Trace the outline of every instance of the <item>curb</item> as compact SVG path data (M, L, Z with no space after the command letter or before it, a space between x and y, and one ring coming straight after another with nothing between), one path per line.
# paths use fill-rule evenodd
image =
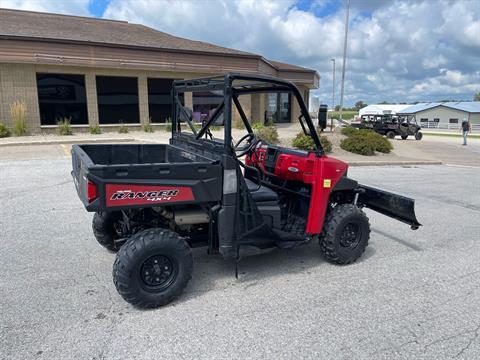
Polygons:
M17 146L43 145L62 144L84 144L91 143L114 142L131 142L137 140L134 138L104 138L100 139L74 139L70 140L66 139L44 140L40 141L28 141L20 142L4 143L0 143L0 147Z
M416 160L408 161L354 161L350 162L346 160L342 160L349 164L351 166L397 166L420 165L442 165L444 162L436 160L432 160L414 161Z

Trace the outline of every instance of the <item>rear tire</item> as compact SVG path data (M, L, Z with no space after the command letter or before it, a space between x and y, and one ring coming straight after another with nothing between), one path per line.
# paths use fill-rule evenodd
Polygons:
M355 205L349 204L338 205L327 215L322 232L319 239L320 248L326 260L332 263L339 264L350 264L357 260L364 252L368 244L370 230L370 226L368 218L364 212Z
M394 139L396 135L395 132L391 131L390 131L386 133L386 137L390 139Z
M96 212L93 217L92 223L92 227L94 235L98 243L110 251L115 252L119 250L115 243L115 240L119 238L114 226L115 221L119 221L121 217L121 213L115 212Z
M404 140L406 140L408 137L408 135L403 135L400 137Z
M117 255L113 268L113 280L118 293L129 303L140 308L154 308L168 304L181 294L192 276L193 260L190 247L178 234L170 230L155 228L142 231L134 235L122 246Z
M422 132L418 131L415 135L415 139L417 140L421 140L423 136Z

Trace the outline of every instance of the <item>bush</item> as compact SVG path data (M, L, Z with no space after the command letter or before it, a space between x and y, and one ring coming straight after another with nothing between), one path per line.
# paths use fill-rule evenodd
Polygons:
M359 130L358 129L351 126L346 126L348 127L343 127L341 130L341 134L342 134L348 137L354 134L358 133Z
M340 147L344 150L362 155L368 155L366 156L374 155L375 151L385 153L389 153L393 148L393 147L389 140L378 134L372 131L368 130L358 130L357 132L345 139L340 143Z
M279 142L279 136L277 130L275 126L267 126L259 129L255 130L255 132L257 139L259 139L271 144L275 144Z
M10 132L7 128L3 123L0 123L0 138L6 137L10 136Z
M154 130L151 124L149 123L145 124L144 123L143 128L144 132L149 133L153 133L154 131Z
M369 156L374 155L375 148L372 142L368 141L368 138L361 136L351 136L341 141L340 146L343 149L349 152L355 153L357 154Z
M256 122L251 125L252 129L256 130L264 128L264 125L260 122Z
M304 150L311 151L315 150L315 145L312 137L301 132L292 140L292 146L299 149ZM332 145L329 139L325 136L319 135L320 141L323 149L325 153L330 153L332 150Z
M73 135L72 128L71 130L70 118L64 118L57 123L58 126L57 131L59 135Z
M169 117L165 119L165 123L164 130L167 132L171 132L172 130L172 122L170 117Z
M123 124L119 127L119 128L118 132L122 134L125 134L129 132L129 130L127 126Z
M10 104L10 112L13 123L12 132L17 136L27 135L27 126L26 124L27 110L25 102L22 100L20 101L16 101Z
M92 125L90 126L89 127L89 133L94 135L101 134L101 128L97 125Z

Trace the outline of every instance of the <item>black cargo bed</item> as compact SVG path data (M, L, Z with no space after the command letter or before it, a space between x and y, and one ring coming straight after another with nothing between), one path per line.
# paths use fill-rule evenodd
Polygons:
M88 211L100 211L112 208L149 207L158 206L159 201L142 201L138 198L135 204L131 201L117 201L120 205L112 204L109 188L119 188L122 184L126 190L137 189L153 189L167 188L178 189L186 189L194 199L182 200L182 195L172 199L172 203L178 204L182 202L195 203L213 202L221 199L222 170L219 162L174 146L165 144L102 144L100 145L73 145L72 153L73 176L79 197ZM89 181L97 186L98 198L90 202L87 195Z

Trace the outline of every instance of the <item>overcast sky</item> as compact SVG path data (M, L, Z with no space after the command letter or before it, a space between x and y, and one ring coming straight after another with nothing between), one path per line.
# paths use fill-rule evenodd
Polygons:
M351 0L345 99L347 105L359 100L369 103L384 101L394 102L437 101L444 99L472 100L474 92L480 92L480 0L445 1L441 0L394 1L390 0ZM12 8L119 19L142 24L179 36L260 54L267 58L316 69L321 77L320 90L315 92L324 103L331 104L332 82L331 58L335 58L337 65L337 100L339 97L345 11L345 2L341 0L241 0L237 1L217 0L175 1L164 0L0 0L0 7Z

